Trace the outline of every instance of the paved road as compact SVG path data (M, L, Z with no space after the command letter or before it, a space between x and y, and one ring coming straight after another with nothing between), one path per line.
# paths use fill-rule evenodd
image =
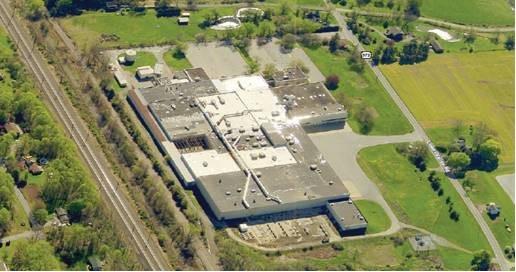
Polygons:
M450 181L470 211L481 228L495 254L495 258L502 270L509 270L509 266L505 258L502 250L498 242L483 217L473 203L467 196L464 190L458 181L454 179L450 179ZM421 125L417 121L408 108L401 99L397 93L384 76L379 68L368 63L379 81L414 128L414 132L420 140L427 142L430 140ZM342 36L348 39L357 46L359 50L363 51L365 50L351 31L347 29L344 18L338 10L332 10L332 14L337 20L341 28Z
M34 237L37 237L43 234L40 232L30 231L26 231L24 232L8 236L2 237L0 240L3 241L13 241L21 239L26 239Z
M19 188L15 187L14 186L15 195L19 201L30 222L32 227L35 227L39 225L35 220L33 216L32 215L31 209L29 204L22 193Z
M356 134L346 125L345 129L309 134L309 136L344 183L350 194L353 199L361 199L363 198L375 201L385 210L391 221L391 229L396 231L400 229L400 222L390 207L385 200L375 183L369 179L357 162L357 153L363 148L383 144L417 141L418 137L413 133L404 135L388 136L367 136ZM343 147L336 150L335 146Z
M107 163L98 157L98 153L94 152L86 132L85 126L77 116L65 95L62 95L58 81L52 73L44 59L38 51L32 51L32 40L28 32L21 24L8 5L7 1L0 1L0 17L3 25L6 29L19 50L20 56L25 62L46 95L53 109L63 124L65 128L77 145L78 149L90 168L94 176L99 183L102 191L108 199L111 206L125 229L132 239L141 259L145 261L145 265L148 269L159 270L163 270L169 267L156 241L149 239L150 237L144 228L144 224L139 219L137 215L131 207L127 205L128 202L125 197L118 192L116 183L113 175L107 168Z
M507 174L509 175L505 175L497 176L496 179L500 185L509 196L512 200L514 204L515 196L515 174Z

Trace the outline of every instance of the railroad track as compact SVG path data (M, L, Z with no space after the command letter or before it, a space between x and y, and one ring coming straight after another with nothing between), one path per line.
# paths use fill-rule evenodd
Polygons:
M127 202L123 196L117 191L117 183L110 178L108 172L100 162L98 157L89 144L80 127L80 122L75 120L63 99L59 90L59 86L58 82L50 72L46 63L38 51L32 52L32 41L27 38L27 33L18 26L16 17L8 5L7 1L0 0L0 20L19 49L20 55L48 98L48 100L67 131L75 142L81 154L85 160L99 184L101 189L105 194L111 205L133 241L140 256L145 261L145 265L148 269L155 270L168 270L168 264L162 254L157 244L151 245L148 238L149 237L142 228L143 223L134 215L126 204Z

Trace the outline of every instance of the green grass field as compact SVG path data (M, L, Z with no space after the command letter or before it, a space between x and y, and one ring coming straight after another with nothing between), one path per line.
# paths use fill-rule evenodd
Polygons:
M391 226L391 222L389 218L381 206L375 202L367 200L357 200L353 202L357 205L357 206L362 214L366 219L368 223L367 230L367 234L372 234L381 232L387 230Z
M422 16L460 24L481 25L503 26L510 25L514 25L514 15L508 0L423 0L420 8ZM394 5L393 9L389 9L386 5L382 7L373 5L377 1L372 1L368 4L363 6L358 6L356 0L347 0L346 8L356 8L363 10L378 12L402 12L405 8L406 4L406 0L394 0ZM337 7L343 7L340 5L334 5ZM387 1L382 1L386 4Z
M507 0L433 0L424 0L421 9L422 15L424 16L441 19L452 22L464 24L489 25L514 25L514 14Z
M295 6L307 6L320 7L324 7L324 0L288 0L288 2ZM280 1L276 0L265 0L266 3L272 3L276 4Z
M173 42L178 40L193 41L196 34L204 31L200 26L204 19L204 15L209 13L214 9L210 8L204 8L192 13L189 25L185 26L181 26L177 24L177 18L157 18L154 10L147 10L146 14L142 15L118 15L114 13L88 12L81 15L64 18L59 21L66 31L79 46L81 49L93 44L98 43L101 34L116 34L121 40L102 43L104 47L125 46L154 45L160 43ZM221 16L234 14L234 7L221 7L216 9ZM215 32L209 29L204 32L209 36L214 34Z
M510 52L484 52L472 54L445 54L432 57L427 61L417 65L382 65L381 69L412 112L425 129L442 128L450 128L456 120L462 120L466 125L481 122L486 123L488 127L496 132L496 137L502 144L501 163L507 163L511 164L514 160L514 71L514 55Z
M501 247L510 246L514 244L515 237L514 233L515 221L515 208L512 201L504 190L499 185L495 178L495 175L489 173L477 171L471 171L467 173L466 178L474 183L472 191L467 192L472 201L479 207L484 208L487 203L494 202L501 207L501 215L494 220L490 219L485 212L485 208L481 211L486 221L489 225ZM510 233L504 228L507 223L512 231Z
M155 67L154 66L157 61L154 55L155 54L149 53L151 52L139 51L141 52L137 52L136 60L130 65L122 65L123 69L129 71L133 73L135 73L138 67L147 66Z
M389 144L366 148L359 152L358 161L364 171L377 185L394 212L401 221L423 228L443 237L456 244L472 251L490 248L480 228L455 190L446 178L441 173L441 185L444 192L443 196L438 196L432 189L427 179L428 171L421 173L403 156L395 150L395 145ZM456 222L449 218L448 207L444 200L448 195L453 203L453 207L460 215L460 220Z
M338 98L339 91L352 99L352 111L357 108L362 104L373 107L377 114L375 124L369 134L372 135L386 135L403 134L411 132L412 128L388 94L379 83L370 69L366 67L362 75L351 70L347 62L347 55L339 56L331 54L327 49L322 47L317 49L311 49L305 48L306 53L325 76L335 74L340 77L340 81L338 89L332 93ZM361 127L355 117L351 113L349 123L354 131L359 132Z
M189 68L193 68L192 67L190 63L186 57L180 57L174 56L173 49L172 49L165 53L164 52L163 58L167 65L174 71L178 71Z
M416 231L404 230L396 234L383 237L378 237L350 240L339 243L341 251L336 249L329 245L323 245L301 250L296 250L275 254L267 254L254 250L220 234L217 235L217 242L221 255L221 263L232 262L238 258L240 266L236 267L231 265L230 269L245 270L337 270L343 271L353 270L469 270L471 257L467 254L450 248L438 247L436 251L432 251L425 254L416 254L406 239L416 234ZM401 238L402 244L395 244L391 238Z

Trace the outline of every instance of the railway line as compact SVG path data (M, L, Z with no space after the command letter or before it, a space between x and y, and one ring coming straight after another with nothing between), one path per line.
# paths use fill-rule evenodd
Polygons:
M113 212L118 216L119 221L123 223L123 227L133 242L139 256L143 260L145 268L153 270L169 270L169 265L156 241L149 239L150 235L144 228L136 213L127 203L129 203L117 189L118 185L109 169L104 165L92 146L85 128L79 119L73 115L73 109L62 96L58 82L39 52L33 50L33 44L27 32L21 27L15 14L8 5L7 1L0 1L0 20L18 49L19 54L35 78L64 127L76 144L79 151L86 162L105 196L109 206L113 208Z

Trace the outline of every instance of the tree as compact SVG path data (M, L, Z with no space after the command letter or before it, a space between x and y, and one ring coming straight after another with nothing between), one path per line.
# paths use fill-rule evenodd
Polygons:
M472 129L472 142L473 148L477 148L483 143L493 134L491 130L489 129L485 123L480 123Z
M513 35L509 35L511 36L508 36L504 44L505 48L508 50L513 50L514 48L514 41L515 37Z
M304 64L304 62L298 59L295 59L291 61L289 65L291 66L289 67L296 67L300 69L301 69L302 72L306 74L309 72L309 68Z
M364 70L366 64L365 63L361 56L361 52L357 49L359 48L355 48L350 57L348 60L348 64L350 65L350 69L358 73L362 73Z
M410 18L413 17L418 17L420 16L420 12L421 0L408 0L407 5L405 9L405 16Z
M498 165L498 156L501 152L501 144L495 140L493 139L489 139L479 146L478 152L480 156L480 160L481 168L487 170L495 170Z
M477 271L488 271L490 267L491 261L491 257L490 255L487 251L483 250L474 254L474 256L471 262L472 267L471 268L472 270Z
M293 34L287 33L289 34L284 35L282 39L280 40L280 44L284 50L291 51L294 47L296 42L296 38Z
M48 233L48 237L54 247L56 252L63 260L66 264L73 264L80 260L81 260L95 252L96 248L98 247L99 239L94 230L79 224L74 224L68 227L53 229Z
M44 1L42 0L26 0L24 3L24 7L25 15L29 20L36 21L44 17L45 15L45 10Z
M259 71L260 67L260 64L257 59L253 59L251 58L248 63L248 72L249 74L253 74Z
M270 63L266 64L262 72L263 75L265 79L271 79L274 74L278 71L276 67L273 63Z
M21 240L17 242L14 248L13 256L10 265L10 269L15 270L27 271L42 270L61 270L58 259L53 254L54 250L52 246L47 242L43 240L28 241L26 240Z
M425 161L428 155L428 148L426 144L423 142L420 141L412 143L408 148L407 151L407 155L410 161L417 167L422 171L426 170L426 166Z
M256 35L260 38L264 38L268 40L269 40L272 38L276 31L276 27L275 26L272 22L266 21L262 21L258 26L258 28L256 32Z
M5 208L0 208L0 231L2 236L9 228L11 224L11 213Z
M460 171L464 169L470 164L471 160L469 156L465 153L461 152L452 152L448 158L447 165L457 171Z
M205 33L201 32L202 33L197 33L195 36L196 43L200 44L202 43L206 43L207 40L206 35Z
M336 33L336 34L332 36L328 44L329 50L332 53L336 52L338 48L338 44L340 40L340 37L338 33Z
M329 90L333 90L337 89L339 84L340 80L339 76L332 74L333 75L329 75L326 79L325 85Z
M46 223L48 215L48 213L46 209L41 208L36 210L35 210L33 214L34 218L38 224L43 225Z
M473 44L475 42L476 38L476 34L473 32L469 32L471 33L466 33L465 36L465 40L464 42L469 44Z
M380 61L383 64L388 64L392 63L396 61L396 49L392 46L387 46L383 51Z
M73 201L68 205L67 210L71 221L74 222L80 222L84 213L84 211L87 207L87 203L82 199L78 199Z
M180 59L185 58L185 54L188 48L188 45L185 43L181 42L177 42L174 49L173 56L176 58Z
M365 134L369 133L372 129L374 125L375 113L375 109L369 106L361 106L356 115L357 120L360 122L361 126L361 132Z
M155 3L155 7L156 9L165 8L169 7L171 4L171 0L156 0Z

